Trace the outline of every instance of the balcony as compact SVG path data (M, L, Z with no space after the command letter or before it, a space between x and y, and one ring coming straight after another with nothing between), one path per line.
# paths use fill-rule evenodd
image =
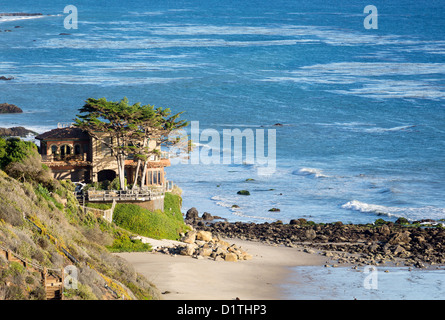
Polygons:
M65 155L55 154L45 155L41 155L42 161L43 162L86 162L87 160L87 155L88 154L85 153L81 154L71 154Z
M157 199L163 197L165 194L165 189L163 185L158 187L153 187L149 189L139 190L91 190L91 189L87 191L87 197L88 201L109 202L114 201L148 201Z

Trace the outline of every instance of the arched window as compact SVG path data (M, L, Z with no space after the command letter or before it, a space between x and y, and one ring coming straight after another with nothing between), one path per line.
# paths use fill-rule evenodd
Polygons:
M57 145L52 145L51 148L51 154L53 154L53 155L57 153L58 149Z
M71 154L71 146L69 145L62 145L60 148L60 153L62 157L66 157L64 156L69 155Z

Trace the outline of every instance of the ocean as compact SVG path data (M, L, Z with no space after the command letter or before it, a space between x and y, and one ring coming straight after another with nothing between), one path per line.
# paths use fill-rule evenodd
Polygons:
M321 222L368 223L380 218L393 221L402 216L412 221L424 219L445 219L445 30L445 1L418 2L410 0L361 2L344 0L327 2L318 0L238 1L73 1L78 17L77 29L66 29L65 1L46 0L36 1L25 0L18 3L2 1L1 12L42 12L41 17L2 17L0 24L0 75L14 77L13 81L0 81L1 102L16 104L24 110L23 114L0 115L0 127L23 126L41 133L73 120L86 99L90 97L118 100L127 97L130 101L171 108L174 113L184 111L183 119L199 122L200 134L208 130L220 133L222 142L224 130L258 133L262 130L275 132L275 168L269 175L258 174L259 162L242 161L203 163L176 163L167 169L167 178L183 189L183 211L195 206L200 213L209 212L232 221L257 222L287 221L298 218ZM377 10L378 29L366 29L364 7L373 4ZM209 148L209 138L202 134L195 143L194 153L206 154ZM222 156L224 149L212 148L212 155ZM238 190L249 190L250 196L238 195Z

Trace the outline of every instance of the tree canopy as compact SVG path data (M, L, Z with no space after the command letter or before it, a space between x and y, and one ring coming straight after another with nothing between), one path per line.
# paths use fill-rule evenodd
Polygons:
M125 161L130 155L138 162L134 186L136 186L140 168L143 163L144 167L141 182L145 181L145 175L148 159L153 154L158 154L161 146L173 143L168 138L169 134L175 130L185 127L189 124L184 120L179 120L179 116L183 113L172 114L169 108L155 107L152 105L143 105L140 103L130 104L127 98L124 98L119 101L109 101L105 98L96 99L94 98L88 98L84 106L78 110L80 113L75 120L75 126L87 131L91 136L100 141L111 150L111 154L117 160L118 173L121 186L125 186ZM156 141L156 148L149 148L149 141Z

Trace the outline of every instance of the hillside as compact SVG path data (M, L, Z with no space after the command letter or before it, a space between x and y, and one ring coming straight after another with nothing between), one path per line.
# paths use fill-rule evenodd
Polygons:
M14 257L20 257L32 265L50 270L64 268L73 264L77 273L77 288L65 288L62 298L68 300L89 299L159 299L159 294L155 286L140 275L124 260L111 253L122 251L146 251L150 249L148 245L130 239L132 233L89 214L84 214L73 193L75 187L71 182L52 180L47 168L42 165L34 146L17 139L11 148L11 141L0 140L0 184L0 248L10 250ZM4 256L0 254L0 300L21 299L45 299L45 290L42 284L41 272L25 267L21 263L8 261ZM1 152L8 148L7 152Z

